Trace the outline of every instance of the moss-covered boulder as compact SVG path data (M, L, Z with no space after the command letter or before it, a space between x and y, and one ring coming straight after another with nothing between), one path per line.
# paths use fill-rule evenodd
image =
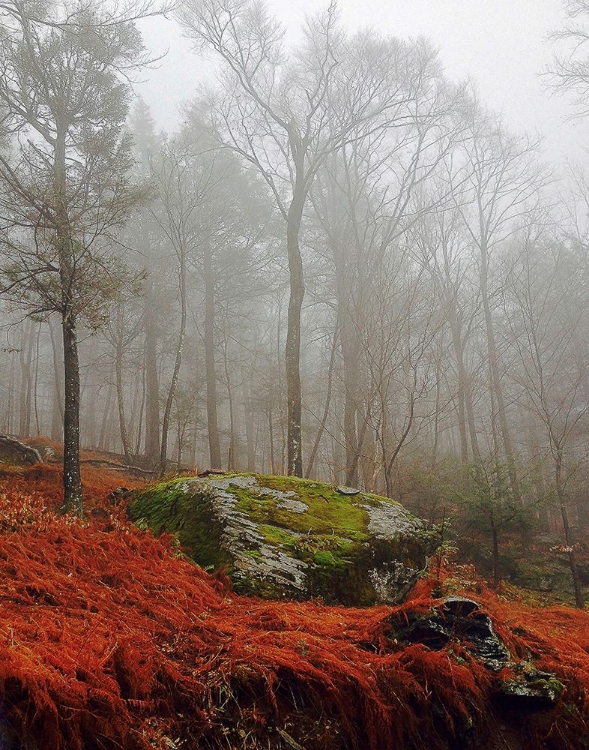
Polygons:
M269 598L289 598L301 600L316 597L326 602L360 606L381 602L394 603L401 601L426 567L428 556L437 546L437 535L399 504L389 499L341 487L290 477L263 476L247 474L228 474L203 478L182 478L152 486L135 495L129 510L132 520L146 524L156 533L164 531L176 534L180 544L198 564L211 569L226 566L237 591Z

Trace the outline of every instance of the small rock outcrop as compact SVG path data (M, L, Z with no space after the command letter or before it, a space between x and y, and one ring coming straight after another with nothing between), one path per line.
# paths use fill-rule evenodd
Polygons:
M422 644L433 650L441 650L453 642L458 643L473 657L483 663L486 668L499 674L504 668L508 668L510 677L505 678L498 676L495 682L494 697L501 706L517 712L542 710L552 707L560 696L564 686L553 674L538 670L531 661L514 661L507 647L494 631L491 619L481 608L480 604L470 599L461 597L447 597L443 602L428 613L418 612L406 614L406 624L401 627L395 626L395 638L401 642Z
M551 708L559 698L564 688L563 683L558 680L554 674L538 670L526 663L516 665L513 678L501 682L497 687L495 697L503 706L513 711L541 711Z
M128 512L134 521L148 525L156 533L164 531L176 533L180 544L198 564L213 569L226 566L237 591L269 598L320 599L326 602L358 606L401 601L427 566L427 559L437 546L438 536L399 504L389 499L351 489L290 477L274 477L243 474L177 479L151 487L134 496Z
M452 641L462 642L470 654L484 663L486 667L497 672L506 665L510 658L509 651L495 633L490 617L480 610L480 605L473 600L461 597L447 597L442 604L425 616L419 613L409 614L407 625L396 634L399 640L415 643L421 643L434 650L442 649Z
M4 435L0 435L0 462L3 462L19 466L30 466L43 461L41 455L37 449L25 444L12 436Z

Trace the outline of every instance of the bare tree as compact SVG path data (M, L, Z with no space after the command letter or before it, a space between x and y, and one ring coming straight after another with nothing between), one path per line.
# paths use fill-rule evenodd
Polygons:
M412 120L414 100L430 69L436 65L434 53L423 43L411 45L362 33L347 40L338 28L336 8L333 3L326 12L308 20L303 32L303 41L286 62L283 53L281 28L268 15L263 4L240 0L187 0L180 6L179 17L187 33L197 42L213 49L224 62L226 96L215 102L215 117L217 129L223 141L259 170L273 193L278 209L286 224L286 238L290 283L286 352L288 420L288 473L301 476L303 471L301 437L302 402L300 372L301 313L305 291L300 234L306 200L317 171L328 155L350 142L382 128L400 126Z
M555 53L552 65L545 72L545 77L548 87L560 93L569 93L573 95L573 104L576 116L583 117L589 114L589 56L588 52L589 34L589 28L586 21L589 16L589 0L565 0L564 4L569 21L564 27L551 35L560 50Z
M368 388L369 407L368 420L373 430L377 449L374 462L374 478L380 472L388 497L393 495L393 471L402 449L418 435L423 425L431 416L431 393L435 385L434 350L433 344L440 327L439 307L433 289L423 269L413 263L407 248L395 247L394 258L384 258L378 278L379 282L371 288L370 301L365 300L365 308L361 326L362 349L369 375Z
M120 435L123 451L127 465L132 464L134 451L131 440L130 427L131 420L127 419L125 404L125 394L124 371L125 359L128 355L133 343L139 335L140 329L139 318L135 311L121 295L117 300L113 318L104 331L106 337L112 345L114 352L114 367Z
M193 164L183 149L179 149L173 142L167 142L163 147L158 159L152 159L152 171L154 180L158 185L158 201L153 205L152 214L162 230L176 257L177 284L180 310L180 321L172 374L165 402L162 425L159 470L161 476L166 470L169 431L173 405L179 378L186 333L188 308L187 276L188 272L188 258L191 246L194 241L195 225L195 216L202 198L203 185L198 174L194 173Z
M578 334L588 315L586 295L573 269L578 265L574 252L543 227L541 236L530 230L524 233L519 244L519 251L510 264L507 319L510 324L520 365L520 384L523 390L523 403L539 420L552 466L552 478L557 508L561 518L564 540L562 551L566 555L571 573L576 605L582 609L584 603L577 560L577 541L569 517L569 484L576 471L586 462L585 433L589 408L583 390L586 378L584 357L580 356Z
M450 332L450 340L455 362L456 404L461 460L466 465L470 460L481 463L481 453L474 406L473 385L474 374L469 367L467 348L475 327L480 321L478 315L480 308L479 290L477 286L476 258L470 245L458 209L446 208L424 214L410 231L410 242L414 250L414 257L427 268L432 277L434 287L443 307L443 314ZM452 376L447 360L443 375L448 381Z
M517 137L506 132L498 122L479 110L473 113L468 140L464 144L466 183L472 202L465 202L463 194L456 201L456 207L462 216L466 230L478 254L480 291L486 339L491 397L495 404L503 451L508 468L512 491L519 497L519 490L515 454L507 413L493 313L495 295L492 285L491 264L494 250L512 236L538 200L541 187L548 182L549 177L545 169L537 160L538 152L537 143L525 136ZM492 428L495 429L495 420L492 416Z
M158 365L158 341L162 333L161 297L167 294L168 290L161 282L166 270L162 267L161 233L147 205L132 217L125 230L125 239L132 247L144 277L143 306L144 362L142 384L144 395L141 417L144 421L143 451L148 466L155 471L160 465L160 391ZM151 163L160 146L149 108L140 98L135 103L130 120L130 127L134 140L135 170L140 180L145 181L151 179Z
M446 190L427 191L423 188L432 180L451 154L464 129L463 113L469 102L455 99L456 110L447 109L449 95L436 68L424 72L432 78L423 82L413 103L414 118L353 140L331 156L319 172L311 197L317 220L322 229L333 265L335 298L343 364L344 398L343 428L346 453L346 483L358 484L358 467L365 427L362 415L361 383L358 329L363 315L363 306L380 274L382 260L389 249L431 212L439 213L449 201L448 190L456 187L446 180Z
M174 366L163 417L160 471L164 470L169 421L179 378L187 330L189 309L188 286L192 287L191 297L198 300L201 280L203 289L203 323L201 328L196 303L192 305L197 331L203 330L207 425L210 465L217 468L222 466L218 408L218 380L216 350L222 337L218 336L220 312L239 303L243 305L251 291L247 289L252 269L252 253L266 228L268 212L260 209L259 181L246 174L235 155L218 144L202 121L200 103L196 100L188 112L185 126L177 136L169 140L152 161L152 172L159 189L159 200L153 205L152 214L176 257L180 310L180 326ZM259 288L253 292L259 296Z
M121 267L108 246L112 231L120 227L143 194L128 181L131 164L130 142L122 128L127 109L128 90L117 72L139 63L142 51L140 36L131 23L103 25L101 14L79 6L53 9L49 3L36 3L33 10L43 15L40 20L27 14L30 4L15 0L2 6L10 11L10 24L0 41L0 104L5 128L16 135L15 147L0 154L0 216L5 253L3 293L34 314L60 314L63 337L65 385L64 428L64 509L83 513L79 461L79 426L80 386L77 324L81 320L96 328L103 321L104 303L115 295L122 282ZM76 25L70 26L67 22L70 13L76 14Z

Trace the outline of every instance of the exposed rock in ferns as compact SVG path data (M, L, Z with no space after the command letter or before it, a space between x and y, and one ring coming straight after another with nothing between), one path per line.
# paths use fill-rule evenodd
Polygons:
M427 566L427 558L437 546L437 535L399 504L391 500L362 492L344 493L330 485L291 477L274 477L239 474L198 478L187 478L159 484L136 495L130 507L131 517L138 522L142 518L155 532L166 531L176 533L180 544L200 565L214 569L225 564L238 591L268 598L321 599L326 602L353 605L368 605L378 602L395 603L401 601Z

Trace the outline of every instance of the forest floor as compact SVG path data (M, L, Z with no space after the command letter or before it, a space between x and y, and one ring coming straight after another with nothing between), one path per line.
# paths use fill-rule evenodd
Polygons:
M264 601L236 595L222 572L211 575L185 558L172 536L155 537L127 521L124 501L115 506L109 495L117 486L141 487L146 480L85 462L82 469L86 514L84 521L57 514L62 501L60 465L39 464L26 468L0 464L0 749L5 750L116 750L193 750L197 748L313 750L404 750L530 748L570 749L589 748L589 613L561 606L533 606L515 589L492 591L471 567L451 567L443 571L442 594L475 598L488 614L515 661L555 675L565 686L556 704L543 710L517 711L497 701L497 681L509 679L511 666L493 673L458 642L437 650L397 641L395 634L414 612L429 612L439 601L440 580L422 579L403 605L361 609L323 606L320 602Z

